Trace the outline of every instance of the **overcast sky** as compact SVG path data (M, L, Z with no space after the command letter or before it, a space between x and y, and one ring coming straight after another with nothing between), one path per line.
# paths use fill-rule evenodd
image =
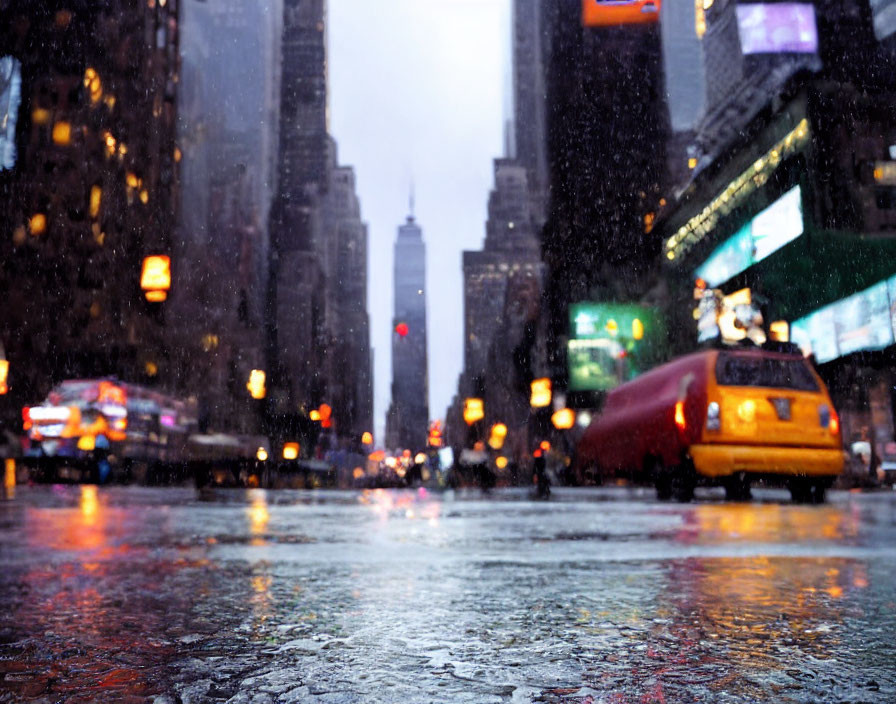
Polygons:
M492 183L492 159L501 155L508 90L509 0L380 0L374 3L355 0L329 0L328 42L330 129L338 143L340 163L355 166L363 219L369 224L369 310L371 317L371 342L375 350L375 419L378 444L382 442L385 416L390 400L393 247L398 227L406 219L411 181L415 189L415 213L427 248L427 296L430 417L442 419L455 391L463 362L463 301L461 251L482 248L487 199Z

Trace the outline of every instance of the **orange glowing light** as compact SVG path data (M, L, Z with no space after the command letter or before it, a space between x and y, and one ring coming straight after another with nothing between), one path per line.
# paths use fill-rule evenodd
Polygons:
M49 123L50 117L50 113L48 110L41 108L35 108L32 112L32 123L39 125L45 125Z
M310 411L309 416L310 420L317 422L321 420L321 416L319 410L315 409L314 409Z
M465 422L469 425L471 425L484 417L484 409L483 400L480 398L467 398L464 402L463 417Z
M140 285L142 289L146 292L147 300L165 300L167 295L160 297L150 298L150 292L160 292L164 293L170 290L171 280L170 257L166 255L153 255L145 257L143 262Z
M263 447L258 447L256 454L256 460L263 462L268 459L268 455L267 450Z
M7 458L5 462L4 485L6 494L9 499L14 498L16 483L16 469L15 460L12 458Z
M491 427L488 443L491 448L499 451L503 446L507 433L507 426L502 423L497 423Z
M646 24L658 22L662 0L615 0L611 3L604 0L582 0L582 25L588 27L599 27L638 24Z
M0 395L8 393L8 378L9 362L5 359L0 359Z
M557 429L566 430L572 428L575 423L575 413L572 409L564 408L557 411L553 414L551 419L553 424Z
M547 452L551 449L551 445L549 441L545 440L540 442L539 447L543 452Z
M551 381L548 377L532 380L531 384L530 405L535 408L542 408L551 405L552 395Z
M68 146L71 141L71 124L65 121L59 121L54 124L52 132L52 138L54 143L61 146Z
M152 291L148 291L144 294L148 302L164 302L167 298L167 292L163 290L153 290Z
M47 219L45 214L41 213L36 213L29 219L29 230L32 236L37 236L42 234L46 231L47 225Z
M322 428L328 428L332 426L332 407L325 403L319 407L320 420Z
M101 187L95 185L91 187L89 202L89 211L90 217L95 218L98 216L100 209L102 198L102 191Z
M373 436L369 431L365 431L362 435L361 442L365 445L369 445L373 443Z
M252 397L257 400L265 398L266 392L265 384L266 380L266 375L263 370L253 369L250 373L249 379L246 386Z
M502 456L498 456L495 460L495 464L499 469L503 469L507 467L508 463L507 457Z
M297 459L299 452L299 444L295 442L289 442L284 444L283 450L282 454L284 459L289 460L293 460Z

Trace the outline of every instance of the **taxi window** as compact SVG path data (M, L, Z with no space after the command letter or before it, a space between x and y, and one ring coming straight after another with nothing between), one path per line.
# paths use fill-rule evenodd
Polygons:
M819 387L804 359L786 359L726 354L720 354L716 366L716 376L718 385L737 386L746 386L793 389L803 391L818 391Z

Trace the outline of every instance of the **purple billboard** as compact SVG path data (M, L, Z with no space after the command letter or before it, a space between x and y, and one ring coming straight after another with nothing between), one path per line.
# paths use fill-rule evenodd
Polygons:
M743 54L775 53L816 53L818 48L818 39L814 6L806 3L778 3L772 4L756 3L754 4L739 4L736 9L740 40Z

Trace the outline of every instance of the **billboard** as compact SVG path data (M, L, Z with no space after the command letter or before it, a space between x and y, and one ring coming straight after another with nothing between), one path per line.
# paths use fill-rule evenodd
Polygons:
M818 38L814 5L806 3L752 3L737 5L736 11L742 54L775 53L816 53L818 49Z
M695 270L695 275L706 282L710 288L720 285L764 259L801 235L804 229L800 186L796 186L759 213L733 235L716 248L707 260Z
M15 142L16 126L21 95L21 65L19 61L11 56L2 56L0 60L0 170L14 168L16 157Z
M567 352L569 378L568 391L607 391L654 366L660 359L659 345L662 335L658 314L651 308L634 304L584 302L571 305L569 311L571 328Z
M864 290L822 308L792 323L791 328L791 340L799 345L806 354L813 353L820 364L860 350L879 350L894 344L896 337L894 333L896 321L896 275Z
M599 27L653 23L658 21L662 0L582 0L582 24L587 27Z
M881 41L896 33L896 0L870 0L873 20L873 25L876 38Z

